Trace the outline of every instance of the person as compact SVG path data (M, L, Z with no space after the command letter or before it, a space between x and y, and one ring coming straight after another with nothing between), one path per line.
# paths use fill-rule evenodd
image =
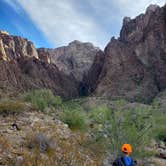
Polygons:
M136 161L133 160L130 156L130 155L132 152L132 148L130 144L123 144L121 148L121 150L123 154L122 156L117 158L113 163L113 166L136 166L137 165Z

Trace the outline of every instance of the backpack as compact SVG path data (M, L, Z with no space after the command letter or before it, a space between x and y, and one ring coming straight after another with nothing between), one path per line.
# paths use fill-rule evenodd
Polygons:
M121 157L117 158L113 163L113 166L125 166L124 162L123 157ZM131 158L131 166L136 166L137 164L138 163Z

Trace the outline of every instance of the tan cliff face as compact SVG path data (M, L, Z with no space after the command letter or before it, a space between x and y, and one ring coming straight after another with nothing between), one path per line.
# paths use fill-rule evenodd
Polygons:
M2 30L0 30L0 34L7 35L8 35L10 34L6 31Z
M99 96L103 95L112 98L125 98L129 100L134 101L148 102L160 91L164 90L166 87L166 20L165 22L166 14L166 5L162 8L153 5L148 7L146 13L140 15L134 19L125 18L119 39L112 39L109 43L105 49L105 56L104 65L101 74L99 78L99 83L95 92Z
M11 60L16 59L22 57L34 57L38 59L38 54L32 42L31 42L26 39L20 38L22 37L13 36L2 33L0 33L0 43L1 55L6 56L7 56L6 59Z
M8 58L5 51L2 40L0 38L0 59L7 61L8 59Z

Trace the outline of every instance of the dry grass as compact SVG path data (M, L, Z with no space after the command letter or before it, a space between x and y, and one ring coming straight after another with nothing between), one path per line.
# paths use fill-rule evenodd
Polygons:
M24 111L24 103L18 101L8 100L4 100L6 101L1 101L0 104L0 115L6 116L11 115L16 115Z
M58 165L69 166L67 165L74 166L92 166L90 165L96 166L100 165L101 161L93 156L92 153L82 147L81 146L82 142L85 141L85 137L82 135L78 133L67 133L67 131L63 132L70 135L68 135L68 137L62 134L60 130L58 129L64 130L59 126L53 125L51 126L47 126L47 128L43 128L41 127L33 129L33 132L27 134L24 151L22 157L23 155L23 160L21 164L21 166L42 166L55 165L60 166ZM40 150L38 142L36 140L36 134L38 133L42 133L49 142L49 145L47 149L43 152ZM28 146L31 145L33 146Z

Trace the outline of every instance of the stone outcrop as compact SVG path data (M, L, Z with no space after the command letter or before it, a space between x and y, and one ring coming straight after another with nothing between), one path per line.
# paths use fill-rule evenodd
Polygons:
M94 60L97 53L100 49L96 47L95 47L90 43L83 43L79 41L73 41L67 46L62 47L54 49L49 49L41 48L37 50L39 55L40 59L44 59L43 60L51 63L56 65L61 72L62 70L65 74L69 75L71 75L79 82L81 82L85 74L86 76Z
M77 84L74 78L69 77L64 74L65 73L59 72L58 68L54 65L50 65L46 63L42 62L37 59L33 58L20 58L16 61L12 61L14 60L8 62L0 60L0 71L1 69L0 78L0 84L1 88L6 89L6 88L14 90L22 90L37 89L44 88L51 89L54 93L55 95L59 95L63 97L74 97L78 96L77 88Z
M149 8L148 6L146 13L138 16L134 19L126 18L124 20L122 29L120 33L120 37L117 39L112 38L111 40L105 49L105 56L103 68L98 81L99 82L95 93L100 96L105 96L114 99L121 98L125 98L131 101L150 102L156 94L166 88L166 6L161 8L152 4Z
M27 90L37 88L35 89L43 88L47 88L53 91L55 95L59 95L63 97L74 97L78 96L78 84L74 78L70 76L70 77L65 74L57 68L55 64L51 64L44 62L38 58L38 54L32 42L29 41L20 37L7 35L9 34L0 33L0 71L1 69L0 76L0 85L1 89L20 90Z
M0 57L3 57L7 56L7 59L10 60L16 59L22 57L34 57L38 59L38 54L32 42L31 42L26 39L24 39L20 37L16 36L12 36L4 33L0 33Z

